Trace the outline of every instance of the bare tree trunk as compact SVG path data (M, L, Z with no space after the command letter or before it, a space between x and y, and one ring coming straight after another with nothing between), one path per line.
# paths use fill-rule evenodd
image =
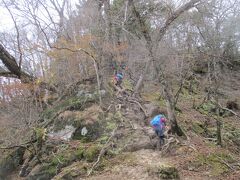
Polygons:
M220 109L218 97L215 98L216 102L215 104L216 108L217 117L216 121L217 131L217 144L221 146L222 146L222 135L221 133L222 123L220 119ZM215 96L217 96L216 94Z
M217 130L217 144L221 146L222 146L222 142L221 131L222 124L220 120L219 120L219 116L217 117L218 119L216 120Z
M171 129L173 133L175 133L180 136L183 136L184 134L182 130L179 126L176 119L174 100L174 96L173 96L171 88L169 87L168 86L167 82L163 82L162 84L163 88L163 94L166 102L168 117L169 120L171 125Z
M107 38L110 43L111 43L115 42L113 40L113 35L112 20L111 13L110 2L109 0L105 0L104 3L104 10L106 14L106 18L107 30Z
M92 59L94 64L94 67L97 79L98 91L99 99L100 107L102 105L101 90L101 84L99 76L98 66L96 61L93 57Z

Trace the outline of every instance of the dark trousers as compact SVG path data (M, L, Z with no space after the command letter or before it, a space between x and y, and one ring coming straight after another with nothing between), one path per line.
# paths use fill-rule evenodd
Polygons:
M164 138L165 138L164 134L164 130L162 129L155 129L155 132L158 137L160 141L160 145L163 145L165 141Z

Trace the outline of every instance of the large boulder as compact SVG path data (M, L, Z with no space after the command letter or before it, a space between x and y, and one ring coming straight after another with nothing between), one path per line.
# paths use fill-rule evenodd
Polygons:
M132 136L128 136L122 139L124 148L123 150L129 152L134 152L143 149L155 149L157 142L156 143L156 138L153 138L154 132L150 131L151 130L138 128L130 135Z
M74 127L76 127L76 130L73 134L72 138L75 139L88 141L92 141L95 140L100 137L104 130L104 128L102 124L101 118L103 114L103 112L99 105L92 105L91 107L87 108L83 111L78 113L74 122Z
M58 116L55 120L53 124L52 129L48 136L54 139L60 139L65 140L76 139L81 140L83 139L88 141L89 140L94 140L98 138L100 136L103 129L102 128L100 120L101 114L103 113L101 109L98 105L93 105L89 107L84 109L84 111L65 111Z

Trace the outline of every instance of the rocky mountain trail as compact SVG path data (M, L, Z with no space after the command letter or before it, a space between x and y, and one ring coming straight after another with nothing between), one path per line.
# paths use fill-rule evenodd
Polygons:
M105 179L183 179L209 179L222 178L221 173L229 173L234 170L235 174L231 176L226 175L228 178L237 176L236 155L232 153L236 150L237 135L233 133L225 136L227 129L223 128L224 137L229 138L231 134L232 141L228 148L220 147L217 146L210 140L215 138L215 119L203 113L209 109L202 109L202 111L193 108L193 98L190 96L181 96L179 104L180 110L177 115L180 124L186 134L186 138L183 138L171 135L167 135L166 142L160 152L156 147L158 139L149 124L150 119L155 115L159 113L166 112L165 107L161 99L153 91L143 95L143 97L133 97L122 92L116 95L105 94L102 99L104 104L101 107L98 103L98 94L90 89L72 92L70 97L66 96L43 112L40 118L40 126L34 130L36 141L21 156L21 169L18 165L18 173L14 171L17 167L12 168L9 178L22 174L20 179L34 180L37 179L52 179L56 180L65 179L94 179L98 180ZM229 152L232 147L233 151Z

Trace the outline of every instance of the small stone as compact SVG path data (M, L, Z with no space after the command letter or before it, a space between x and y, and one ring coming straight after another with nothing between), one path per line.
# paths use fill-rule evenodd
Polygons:
M84 136L86 135L88 131L86 127L83 127L81 131L81 135Z

